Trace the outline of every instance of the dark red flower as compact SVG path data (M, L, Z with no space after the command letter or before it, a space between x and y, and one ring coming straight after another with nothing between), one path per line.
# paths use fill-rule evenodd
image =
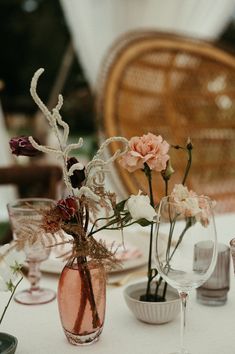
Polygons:
M22 137L15 137L10 139L9 143L12 153L18 156L27 156L31 157L35 156L41 152L39 151L33 147L29 140L29 138L25 136L20 136Z
M76 199L73 197L67 197L69 198L59 200L56 207L59 212L60 212L61 216L64 221L68 221L75 216L75 215L78 210L78 205Z
M81 170L75 170L70 178L71 183L73 188L80 188L82 185L82 183L85 179L85 167ZM68 170L72 167L71 166L79 162L75 157L72 157L67 160L67 168Z

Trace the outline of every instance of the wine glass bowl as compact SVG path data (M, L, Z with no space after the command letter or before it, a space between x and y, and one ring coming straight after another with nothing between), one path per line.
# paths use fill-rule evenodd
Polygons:
M13 238L22 246L26 256L26 261L28 265L28 272L27 277L30 283L30 288L16 293L14 298L17 302L30 305L47 303L55 299L56 295L53 290L40 287L41 274L40 269L41 262L45 261L50 256L50 248L47 244L45 235L41 227L44 212L56 203L53 200L44 198L25 198L23 199L18 199L12 203L8 203L8 212L13 234Z
M171 197L166 197L161 200L158 211L158 217L155 234L155 253L156 267L161 277L169 284L178 290L181 300L182 307L181 324L181 350L177 353L189 353L184 347L183 338L185 323L185 312L188 295L191 290L200 286L209 278L213 271L216 263L217 253L217 245L216 232L213 214L213 204L208 197L200 197L195 195L183 200L178 200ZM203 243L208 250L207 257L207 264L200 267L196 261L197 253L195 251L199 243ZM160 236L163 232L167 237L163 245Z

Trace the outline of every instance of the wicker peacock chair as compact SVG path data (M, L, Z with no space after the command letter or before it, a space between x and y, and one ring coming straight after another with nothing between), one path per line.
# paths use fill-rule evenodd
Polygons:
M99 85L97 93L97 116L102 137L120 135L128 138L150 132L161 135L171 144L185 145L187 137L190 136L193 143L193 165L186 185L199 193L208 195L217 200L218 204L217 210L221 212L235 210L235 58L222 50L208 43L168 34L160 34L156 32L135 32L118 40L106 56L99 78ZM141 171L130 174L117 164L116 169L120 179L127 193L136 193L139 189L145 191L147 186L146 181ZM173 166L176 172L171 182L171 186L182 181L183 171L187 158L184 153L172 149L171 153ZM161 178L158 173L156 180L155 198L157 199L164 194ZM118 147L114 143L111 148L111 152Z

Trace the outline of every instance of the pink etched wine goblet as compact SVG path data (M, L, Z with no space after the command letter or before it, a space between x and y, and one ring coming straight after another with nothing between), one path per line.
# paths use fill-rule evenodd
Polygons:
M41 262L47 260L50 254L50 247L47 247L45 234L40 226L43 218L43 213L55 203L53 200L44 198L26 198L22 199L19 199L7 205L10 222L13 233L13 238L18 240L18 242L22 242L26 256L26 261L28 265L28 273L27 277L30 283L30 288L17 292L14 298L19 303L28 305L41 304L47 303L55 299L56 295L54 291L50 289L46 289L40 286L41 274L40 268ZM27 235L29 239L27 241Z

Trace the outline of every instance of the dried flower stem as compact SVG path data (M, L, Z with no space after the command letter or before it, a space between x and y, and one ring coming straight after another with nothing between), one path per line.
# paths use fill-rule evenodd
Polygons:
M86 276L85 279L88 283L87 291L88 289L88 298L91 305L93 321L93 327L96 328L100 326L100 320L96 304L94 295L92 283L91 279L91 275L89 270L87 267L87 261L84 265L84 272Z
M82 293L81 296L81 300L79 309L73 329L75 333L79 333L80 331L81 326L83 318L88 297L86 296L82 296ZM81 268L78 265L78 268L81 280L81 293L84 289L86 292L86 286L84 280L83 272Z

